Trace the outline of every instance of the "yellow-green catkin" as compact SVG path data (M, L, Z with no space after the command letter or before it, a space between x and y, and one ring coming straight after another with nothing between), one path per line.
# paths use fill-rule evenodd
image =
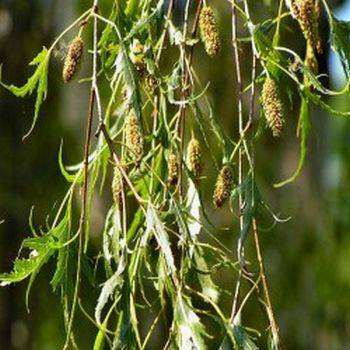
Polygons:
M178 183L179 175L179 163L177 157L174 153L171 153L168 157L168 181L169 185L175 185Z
M213 199L214 206L217 208L221 208L227 199L230 197L233 186L233 175L231 167L228 165L224 165L220 171L218 175L214 190Z
M199 23L200 35L206 51L209 56L212 57L216 56L220 51L221 47L219 34L217 25L213 10L210 6L204 6L200 12Z
M84 48L84 44L81 38L79 37L75 37L77 38L73 39L69 46L68 52L66 57L65 59L63 71L62 76L65 83L66 83L70 82L73 78L75 74L78 69L79 65L83 52Z
M122 200L123 182L123 177L119 167L115 164L114 168L112 184L112 193L114 202L117 208L121 208L122 204Z
M157 79L153 74L149 74L145 79L145 87L147 91L147 93L151 95L152 96L155 94L156 90L158 87L158 83Z
M271 130L274 137L279 137L283 131L284 117L283 118L284 111L283 104L281 100L277 85L273 79L268 76L265 81L263 86L261 99L264 112L266 120L268 125Z
M143 141L144 143L143 137L140 126L139 121L133 110L130 110L126 120L125 129L125 140L128 152L131 158L136 162L140 162L143 154Z
M196 179L200 177L202 168L201 165L201 153L200 144L198 140L194 137L192 137L188 145L187 152L187 161L189 170L191 171L193 175Z
M307 45L306 53L305 58L305 65L312 73L317 74L318 72L318 64L317 59L311 46Z
M319 28L319 23L321 15L321 8L319 0L295 0L292 2L291 11L292 15L299 23L300 27L307 42L315 51L315 52L322 53L322 43Z

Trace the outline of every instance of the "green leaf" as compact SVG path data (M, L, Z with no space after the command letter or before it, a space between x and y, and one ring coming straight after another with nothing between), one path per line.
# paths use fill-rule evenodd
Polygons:
M110 265L112 257L113 259L118 260L121 253L120 239L122 231L121 218L121 214L119 210L114 206L112 206L107 215L105 223L105 227L103 233L103 255L105 259L107 264Z
M50 257L54 252L49 243L50 243L51 237L49 236L42 236L44 237L29 238L24 240L22 246L30 249L31 251L28 258L19 258L15 260L12 272L0 274L1 285L4 286L12 283L16 283L21 281L27 278L31 275L37 273L43 265L47 262Z
M299 120L299 125L301 133L300 138L300 155L298 165L296 170L292 176L285 180L274 185L274 187L278 188L290 183L294 181L300 174L303 168L304 163L306 158L307 150L307 142L310 129L311 126L310 121L310 110L309 106L308 99L302 96L301 104Z
M239 249L240 255L239 253L240 262L243 258L242 254L242 249L244 245L252 225L252 221L255 215L258 206L261 202L260 194L252 176L250 174L242 184L241 188L237 188L237 192L238 191L242 193L242 197L245 205L243 212L243 226L241 232L240 231Z
M123 255L118 264L117 270L104 284L100 293L97 304L95 310L95 318L97 323L101 326L101 314L104 307L107 303L109 298L114 294L114 298L118 300L118 295L116 292L117 290L120 291L123 284L123 275L125 268L125 263Z
M47 86L48 68L50 57L51 52L44 47L42 51L28 64L37 67L34 73L28 80L26 84L21 87L19 87L12 85L7 85L1 82L0 81L1 85L10 91L18 97L24 97L27 95L31 95L36 89L36 99L35 106L34 115L31 127L28 131L23 137L23 139L27 138L30 135L34 128L39 115L40 108L43 102L47 96Z
M125 82L127 86L127 98L129 99L132 106L142 126L142 116L141 99L139 91L139 79L137 73L126 52L126 49L123 44L122 63L124 78Z
M197 315L193 310L189 302L183 296L179 291L177 297L175 303L174 315L175 335L176 348L181 349L190 349L197 350L206 349L205 343L203 337L205 333L205 327L201 324L200 319Z
M108 319L106 317L106 319L102 325L101 328L97 334L96 338L95 338L93 350L102 350L104 349L106 333L104 329L106 328L108 323Z
M248 334L243 327L236 325L234 327L234 335L238 345L239 345L239 348L243 350L257 350L259 349Z
M67 182L72 183L75 181L78 174L79 173L74 174L70 174L66 169L63 163L63 141L61 141L58 158L59 166L62 175L63 175ZM82 178L79 180L77 184L80 184L83 178L83 174L82 171L80 177Z
M143 237L148 237L151 232L153 232L162 252L162 255L165 260L168 272L168 274L175 274L176 270L174 258L170 247L170 243L169 238L164 225L160 218L156 210L150 203L147 210L146 221L146 231Z
M338 20L333 16L330 23L331 35L331 44L332 48L339 57L345 73L348 79L350 71L350 21L344 21Z
M315 94L316 93L311 92L309 88L305 88L302 93L311 101L316 105L320 107L325 111L331 115L337 116L340 117L348 117L350 116L350 112L345 112L339 111L334 109L322 100L320 96Z
M58 254L55 273L50 283L55 291L59 285L64 281L64 277L67 272L68 264L68 259L69 249L68 245L66 246L62 246L70 239L71 225L71 212L70 203L69 203L64 217L58 226L54 228L51 232L51 234L58 239L58 243L61 247L58 250Z
M197 276L202 289L202 292L207 298L211 300L215 303L217 302L219 298L219 294L217 286L216 286L211 277L209 273L197 272ZM196 247L194 254L194 260L197 268L202 271L209 271L209 270L208 266L204 257L204 252L202 248L200 247Z
M273 42L266 34L271 28L271 23L272 22L268 21L261 24L254 26L252 32L253 39L257 50L259 54L266 62L266 68L272 75L276 77L279 69L275 64L271 64L270 61L276 62L283 65L287 66L288 64L287 60L283 56L280 52L274 49Z
M137 12L140 7L141 2L138 0L128 0L126 8L125 13L127 16L132 16L130 17L136 16Z

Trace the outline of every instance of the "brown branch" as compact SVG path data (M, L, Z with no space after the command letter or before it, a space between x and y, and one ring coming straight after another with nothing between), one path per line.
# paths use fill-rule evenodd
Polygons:
M241 69L238 41L237 14L236 4L236 0L232 4L232 41L234 57L235 64L236 70L236 80L238 92L238 106L239 132L241 138L243 134L243 97L242 95L243 87ZM242 275L242 265L237 279L232 310L231 317L233 321L236 314ZM240 186L243 181L243 153L240 146L239 151L238 168L238 185ZM243 206L243 199L242 194L240 191L238 200L239 204L239 212L241 213ZM243 215L240 215L240 230L242 231L244 223L243 220ZM241 242L239 238L238 247L238 255L241 256Z
M257 223L255 217L253 220L253 231L255 243L257 258L259 265L263 288L266 305L267 313L268 318L271 326L273 338L276 335L277 337L276 341L278 341L279 335L279 327L276 321L273 310L269 289L268 283L266 275L262 256Z
M91 88L89 102L86 126L85 133L84 156L84 160L83 164L84 168L84 181L82 191L82 205L80 218L78 231L79 233L78 254L76 274L76 279L73 299L71 312L67 331L67 335L65 344L63 349L68 349L69 344L69 340L71 337L72 328L74 319L79 290L80 283L81 265L81 257L83 250L84 239L86 226L87 196L88 190L89 161L89 154L91 142L92 130L93 111L95 102L95 93L93 88Z

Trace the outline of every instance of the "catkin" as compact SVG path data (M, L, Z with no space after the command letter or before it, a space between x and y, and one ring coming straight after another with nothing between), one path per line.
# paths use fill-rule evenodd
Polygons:
M208 6L206 6L201 9L199 20L199 26L202 42L204 43L205 49L208 55L212 57L218 54L221 48L220 39L217 26L215 17L212 8Z
M322 15L322 9L320 0L315 0L315 10L317 17L318 20L320 20Z
M187 154L188 167L189 169L192 173L195 178L199 177L201 173L201 153L199 141L195 138L193 136L188 145Z
M139 123L139 121L133 110L130 111L127 117L125 128L125 137L127 149L130 156L134 161L138 162L141 160L143 153L143 137Z
M178 183L179 173L179 165L178 160L176 155L172 153L172 154L169 155L168 160L168 183L171 185L175 185Z
M233 175L231 167L227 165L225 165L220 171L218 176L217 179L214 191L213 198L213 202L215 207L217 208L221 208L227 199L230 197L233 185Z
M317 59L314 53L314 50L308 44L307 46L305 60L305 64L306 66L312 73L317 74L318 72L318 64Z
M271 77L267 77L264 83L262 91L262 95L261 99L264 112L267 123L271 130L274 137L280 136L283 130L284 119L283 116L283 105L279 93L278 88L275 82Z
M318 0L294 0L291 7L291 11L292 15L299 23L300 27L307 42L317 53L322 53L322 43L320 35L319 27L319 23L321 14L321 8L320 4Z
M114 167L114 171L112 183L112 193L114 201L115 204L118 209L122 206L122 199L123 181L123 177L121 172L118 166L116 164Z
M153 96L158 86L158 82L156 77L152 74L148 74L145 80L145 87L147 92L152 96Z
M63 71L62 75L63 77L64 82L66 83L70 82L73 78L79 66L80 61L83 53L84 45L83 40L79 37L75 37L77 38L73 39L69 46L68 53L65 59Z

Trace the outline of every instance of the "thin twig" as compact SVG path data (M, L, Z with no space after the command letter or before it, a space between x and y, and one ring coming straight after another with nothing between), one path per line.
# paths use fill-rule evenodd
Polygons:
M272 333L274 340L275 345L279 347L279 328L274 315L272 304L269 291L268 282L266 277L264 265L262 256L257 223L255 217L253 220L253 228L254 238L257 256L262 282L267 309L267 313L271 327Z
M190 73L193 58L194 48L194 44L190 48L186 58L186 45L184 42L183 52L183 67L184 71L182 84L181 99L182 101L186 101L190 93L190 88L189 84L190 80L191 72ZM179 131L180 145L180 157L179 164L180 162L179 187L179 193L181 199L183 188L183 173L182 168L184 149L184 145L185 123L187 104L183 103L180 107ZM200 12L203 4L203 0L199 0L197 5L196 12L190 35L190 38L194 38L197 32L198 25L199 21ZM185 18L184 32L184 36L186 36L187 28L187 22L188 18ZM187 1L187 6L189 6L190 0ZM184 41L187 39L184 37ZM187 14L187 8L186 13Z
M85 133L84 156L84 181L82 191L82 205L79 226L78 230L79 234L78 251L77 265L76 272L76 279L73 299L67 333L64 349L68 349L69 340L71 336L72 329L77 301L79 290L80 283L81 263L81 257L83 250L83 245L85 233L86 225L87 198L88 186L89 153L91 141L92 129L93 109L95 101L95 96L94 91L95 90L91 89L89 101L89 105L87 119L86 129Z
M234 58L236 70L236 80L238 92L238 109L239 131L240 136L244 135L243 134L243 98L242 93L243 89L239 51L238 40L237 15L236 0L234 0L232 4L232 42L234 54ZM236 284L233 303L232 307L231 318L233 320L236 314L240 288L242 276L242 266L241 266ZM243 152L240 146L239 150L238 161L238 186L241 186L243 179ZM239 204L239 212L241 212L243 205L243 199L242 194L240 191L238 200ZM238 256L240 257L242 254L242 248L241 237L238 240ZM243 220L244 219L242 215L240 215L240 231L242 231L244 223Z
M93 45L94 52L93 59L93 80L90 92L87 119L85 133L84 156L84 181L82 191L82 205L78 230L79 234L78 251L76 274L76 279L70 317L68 325L66 341L63 349L67 349L69 345L69 340L71 336L78 296L80 283L81 265L81 260L83 249L86 226L87 198L88 190L89 164L89 157L91 141L92 131L93 112L96 99L97 76L97 20L94 16ZM91 12L96 14L97 10L98 0L94 0Z

